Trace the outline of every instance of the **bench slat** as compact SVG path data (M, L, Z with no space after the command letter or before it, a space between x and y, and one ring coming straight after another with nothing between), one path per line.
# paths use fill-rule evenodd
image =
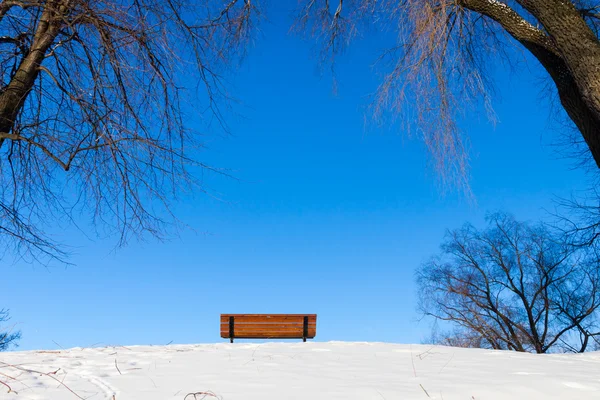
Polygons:
M254 332L261 333L267 332L272 332L273 334L278 333L295 333L301 335L303 334L303 328L286 329L286 328L269 329L269 328L250 329L246 329L236 326L234 329L234 335L236 336L244 334L250 334ZM229 329L221 329L221 335L229 336ZM316 328L308 328L308 334L314 335L316 332Z
M316 315L281 315L275 314L256 315L238 314L240 315L232 314L222 314L221 317L221 323L229 323L229 317L233 316L235 320L236 325L239 323L265 323L286 322L284 323L292 322L303 323L303 318L306 316L308 317L309 324L316 324Z
M235 328L246 329L260 329L264 328L273 329L285 328L294 329L303 329L304 325L302 324L280 324L282 323L274 324L238 324L236 321ZM229 324L221 324L221 330L229 328ZM308 324L308 328L316 328L316 324Z
M282 329L303 329L305 325L301 324L243 324L239 324L235 323L235 329L244 329L248 330L255 329L269 329L273 330ZM220 330L229 329L229 324L220 324ZM317 324L309 324L306 326L310 329L315 329Z
M238 335L236 332L235 339L274 339L278 338L287 339L302 339L304 335L300 334L300 335L293 333L276 334L268 333L261 333L249 335ZM312 339L316 336L310 335L306 336L307 339ZM222 336L222 338L229 338L229 336Z
M316 314L221 314L221 316L225 316L227 317L231 316L236 317L267 317L265 316L272 317L302 317L307 316L311 317L316 317Z

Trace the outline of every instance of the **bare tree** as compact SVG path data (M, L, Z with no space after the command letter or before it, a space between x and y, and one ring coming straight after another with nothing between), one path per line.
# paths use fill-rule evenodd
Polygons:
M191 130L193 118L206 110L220 125L225 123L221 110L228 102L222 74L242 53L260 13L253 0L0 0L0 239L4 250L32 258L65 256L57 242L47 235L47 225L85 213L98 230L118 237L119 244L146 233L160 238L173 218L168 201L199 181L188 171L208 168L197 161L198 135ZM529 52L545 68L563 107L580 132L595 161L600 165L600 80L599 5L593 0L382 0L302 0L295 28L315 35L331 61L356 33L372 29L388 32L398 42L381 56L389 66L373 105L375 116L405 111L429 149L442 176L467 186L468 162L466 139L455 122L467 103L490 105L493 86L488 73L489 65L515 58L511 45Z
M421 312L439 321L445 321L455 329L440 339L441 343L465 346L543 353L554 351L583 352L599 343L600 335L598 312L600 305L600 269L595 247L575 248L564 241L563 237L544 225L533 225L516 221L512 217L499 213L488 217L488 227L482 232L467 224L460 229L449 232L441 248L441 254L423 265L418 272L418 281Z
M0 329L0 352L8 350L12 347L16 346L17 342L21 337L21 333L13 327L8 326L3 329ZM8 310L4 309L0 309L0 324L8 322L10 319Z
M381 56L389 63L374 106L375 115L400 112L402 119L418 125L418 132L434 157L436 167L442 176L461 184L467 184L468 161L464 136L456 124L456 118L476 102L482 102L489 109L494 87L489 74L489 67L501 63L509 65L524 52L533 56L545 70L549 79L554 85L562 106L579 131L596 163L600 167L600 43L598 36L600 21L600 2L592 0L387 0L380 1L365 0L304 0L298 15L297 28L315 35L321 43L325 55L330 59L355 36L370 29L386 33L397 43Z
M119 244L123 244L133 235L162 237L166 226L175 221L168 202L183 190L201 183L189 170L209 168L195 159L201 144L189 120L196 121L208 110L210 118L224 125L222 110L229 99L223 83L223 73L242 53L257 12L251 0L196 1L180 0L0 0L0 241L3 249L31 259L65 258L64 248L47 234L47 226L85 212L99 233L117 235Z

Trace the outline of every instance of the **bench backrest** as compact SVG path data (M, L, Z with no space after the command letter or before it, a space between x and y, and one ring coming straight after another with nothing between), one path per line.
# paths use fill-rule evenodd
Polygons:
M232 342L234 338L255 339L294 338L306 340L308 338L313 339L316 335L316 314L222 314L221 319L220 330L222 338L230 338Z

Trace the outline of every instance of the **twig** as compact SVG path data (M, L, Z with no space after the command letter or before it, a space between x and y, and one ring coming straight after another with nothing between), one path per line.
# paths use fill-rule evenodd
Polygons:
M440 374L443 370L452 360L455 354L454 352L451 357L442 367L439 371L438 374Z
M19 383L26 387L27 389L31 389L31 387L24 382L23 382L18 379L22 374L22 372L16 377L11 376L0 372L0 376L1 375L11 380ZM12 391L13 393L17 394L19 393L13 390ZM4 383L3 381L2 383ZM10 394L10 391L9 392Z
M74 395L81 400L85 400L84 398L80 396L75 392L68 386L54 376L49 373L42 372L40 371L23 368L16 365L10 364L0 361L0 364L2 364L6 366L14 368L21 371L43 375L48 377L54 380Z
M430 352L435 346L432 346L432 347L425 351L425 352L417 354L417 358L418 356L420 360L423 360Z
M422 385L423 384L419 384L419 385L424 392L427 396L429 398L431 398L427 391L425 389Z
M411 357L411 361L413 369L414 375L414 377L417 377L416 369L415 367L413 354L412 349L412 344L410 347Z
M60 383L62 384L66 378L68 374L69 373L65 371L65 372L62 378Z
M148 377L147 375L148 379L150 379L153 384L154 387L157 388L157 386L154 380L149 376Z
M51 341L63 350L64 350L66 349L55 341L53 340Z
M192 398L195 400L201 400L207 397L207 396L212 397L218 398L218 396L212 392L196 392L194 393L188 393L184 398L184 400L188 399L188 397ZM201 397L196 397L198 396L203 396ZM192 396L194 397L189 397Z
M6 383L0 380L0 384L1 384L8 388L8 392L6 393L10 393L12 392L18 394L18 393L13 391L11 387L12 386L10 386Z
M252 360L254 360L254 356L256 352L260 346L260 344L258 344L254 350L251 357L252 357Z
M16 378L13 377L6 374L0 372L0 376L1 375L12 380L16 381Z
M133 350L125 346L121 345L113 345L108 347L117 348L123 348L127 350L131 351Z

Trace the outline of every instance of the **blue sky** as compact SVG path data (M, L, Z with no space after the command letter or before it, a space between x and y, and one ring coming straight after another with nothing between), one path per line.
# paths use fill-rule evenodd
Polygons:
M428 322L417 322L414 268L437 251L445 230L469 221L481 225L486 211L505 210L529 221L544 218L554 199L585 188L588 179L581 170L573 169L573 161L559 158L552 146L561 130L547 120L550 112L541 92L540 73L534 63L528 72L512 76L501 70L495 72L501 98L495 104L499 120L495 128L476 112L460 122L471 138L472 187L476 204L453 192L442 194L421 143L392 128L364 128L364 108L378 81L369 66L380 49L377 39L364 37L338 60L339 91L334 95L330 78L319 74L312 44L287 33L289 26L287 5L277 5L232 82L232 91L243 103L236 109L244 116L230 119L231 135L213 134L206 137L207 149L201 155L203 162L230 169L239 181L210 175L205 181L214 197L198 193L174 205L177 215L192 228L169 242L132 243L126 248L113 251L114 240L88 240L75 230L60 231L56 236L77 247L73 267L46 268L28 265L3 265L0 305L11 309L13 321L22 331L21 350L79 346L219 342L219 313L318 313L318 341L343 340L419 343L428 333Z

